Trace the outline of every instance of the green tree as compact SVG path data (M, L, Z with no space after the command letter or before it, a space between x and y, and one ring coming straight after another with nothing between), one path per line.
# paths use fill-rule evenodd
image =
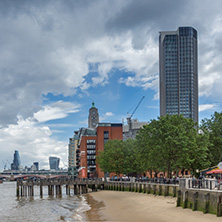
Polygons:
M104 147L104 151L99 152L99 154L97 157L97 161L102 171L107 172L112 172L118 174L116 175L121 175L119 174L123 173L123 168L125 155L124 150L123 141L119 140L109 140L105 145Z
M209 134L207 133L199 133L197 136L196 140L196 144L195 148L190 150L189 154L190 158L192 161L190 162L190 166L189 168L192 174L197 174L196 171L197 169L200 170L211 166L208 156L208 148L210 144L209 138Z
M111 140L106 143L104 147L104 151L99 153L97 160L101 169L105 172L112 172L117 174L118 175L123 174L130 175L134 175L139 172L141 172L141 168L140 165L141 161L138 158L138 154L137 150L135 146L135 140L131 139L125 141L115 140Z
M144 172L142 171L141 162L138 155L138 150L136 146L136 141L133 139L129 139L125 141L123 141L124 150L123 173L129 176L136 176L136 174Z
M137 137L138 148L143 162L144 170L152 170L156 172L161 171L167 172L170 177L173 170L177 172L182 169L189 169L194 168L201 165L207 157L207 146L203 146L202 147L203 143L198 143L199 135L197 131L196 126L192 119L185 118L181 115L171 115L173 116L166 115L158 118L158 120L152 120L149 125L144 126L140 131ZM199 153L196 151L199 150Z
M208 149L209 147L209 151L208 155L211 165L211 166L216 165L220 162L222 161L222 112L218 113L219 112L215 112L211 117L210 119L203 119L201 123L201 128L204 133L205 134L209 134L209 139L210 143Z

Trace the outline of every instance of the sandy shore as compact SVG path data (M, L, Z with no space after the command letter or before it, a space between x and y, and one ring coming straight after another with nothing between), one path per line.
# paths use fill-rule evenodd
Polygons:
M86 212L89 219L89 221L133 221L166 222L217 222L222 221L222 218L217 217L211 214L204 214L198 211L193 211L189 209L184 209L180 207L176 207L176 198L150 195L139 193L124 192L112 191L101 191L97 192L93 192L86 195L86 199L92 209Z

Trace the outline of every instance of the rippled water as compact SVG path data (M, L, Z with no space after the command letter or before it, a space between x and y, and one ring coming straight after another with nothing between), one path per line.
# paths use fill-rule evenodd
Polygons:
M90 208L83 196L77 196L73 194L71 189L71 196L65 195L65 186L63 190L63 195L61 198L55 197L50 197L46 194L48 194L47 187L44 188L43 193L43 198L40 198L39 191L39 187L35 186L34 193L34 197L28 197L16 198L16 182L5 182L2 184L0 184L0 222L15 222L31 221L35 222L39 221L43 222L58 221L85 221L86 219L83 213Z

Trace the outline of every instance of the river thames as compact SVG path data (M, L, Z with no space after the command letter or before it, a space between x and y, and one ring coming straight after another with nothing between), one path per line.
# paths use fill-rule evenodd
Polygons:
M34 192L34 197L24 197L16 198L16 182L5 182L2 184L0 184L0 222L22 222L26 221L28 222L33 221L33 222L37 221L46 222L53 221L51 222L60 221L85 221L86 219L84 212L90 209L90 208L83 196L78 196L73 194L73 190L71 190L71 196L65 195L65 186L63 191L63 195L61 198L57 197L49 197L47 187L43 191L44 196L40 199L39 191L39 187L36 186Z

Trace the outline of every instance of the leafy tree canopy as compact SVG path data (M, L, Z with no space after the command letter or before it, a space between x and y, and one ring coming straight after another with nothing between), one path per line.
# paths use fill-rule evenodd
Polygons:
M201 123L201 129L205 134L209 134L209 143L210 141L209 150L209 154L208 154L211 165L211 166L216 165L220 162L222 161L222 112L218 113L219 112L215 112L211 117L210 119L203 119Z

